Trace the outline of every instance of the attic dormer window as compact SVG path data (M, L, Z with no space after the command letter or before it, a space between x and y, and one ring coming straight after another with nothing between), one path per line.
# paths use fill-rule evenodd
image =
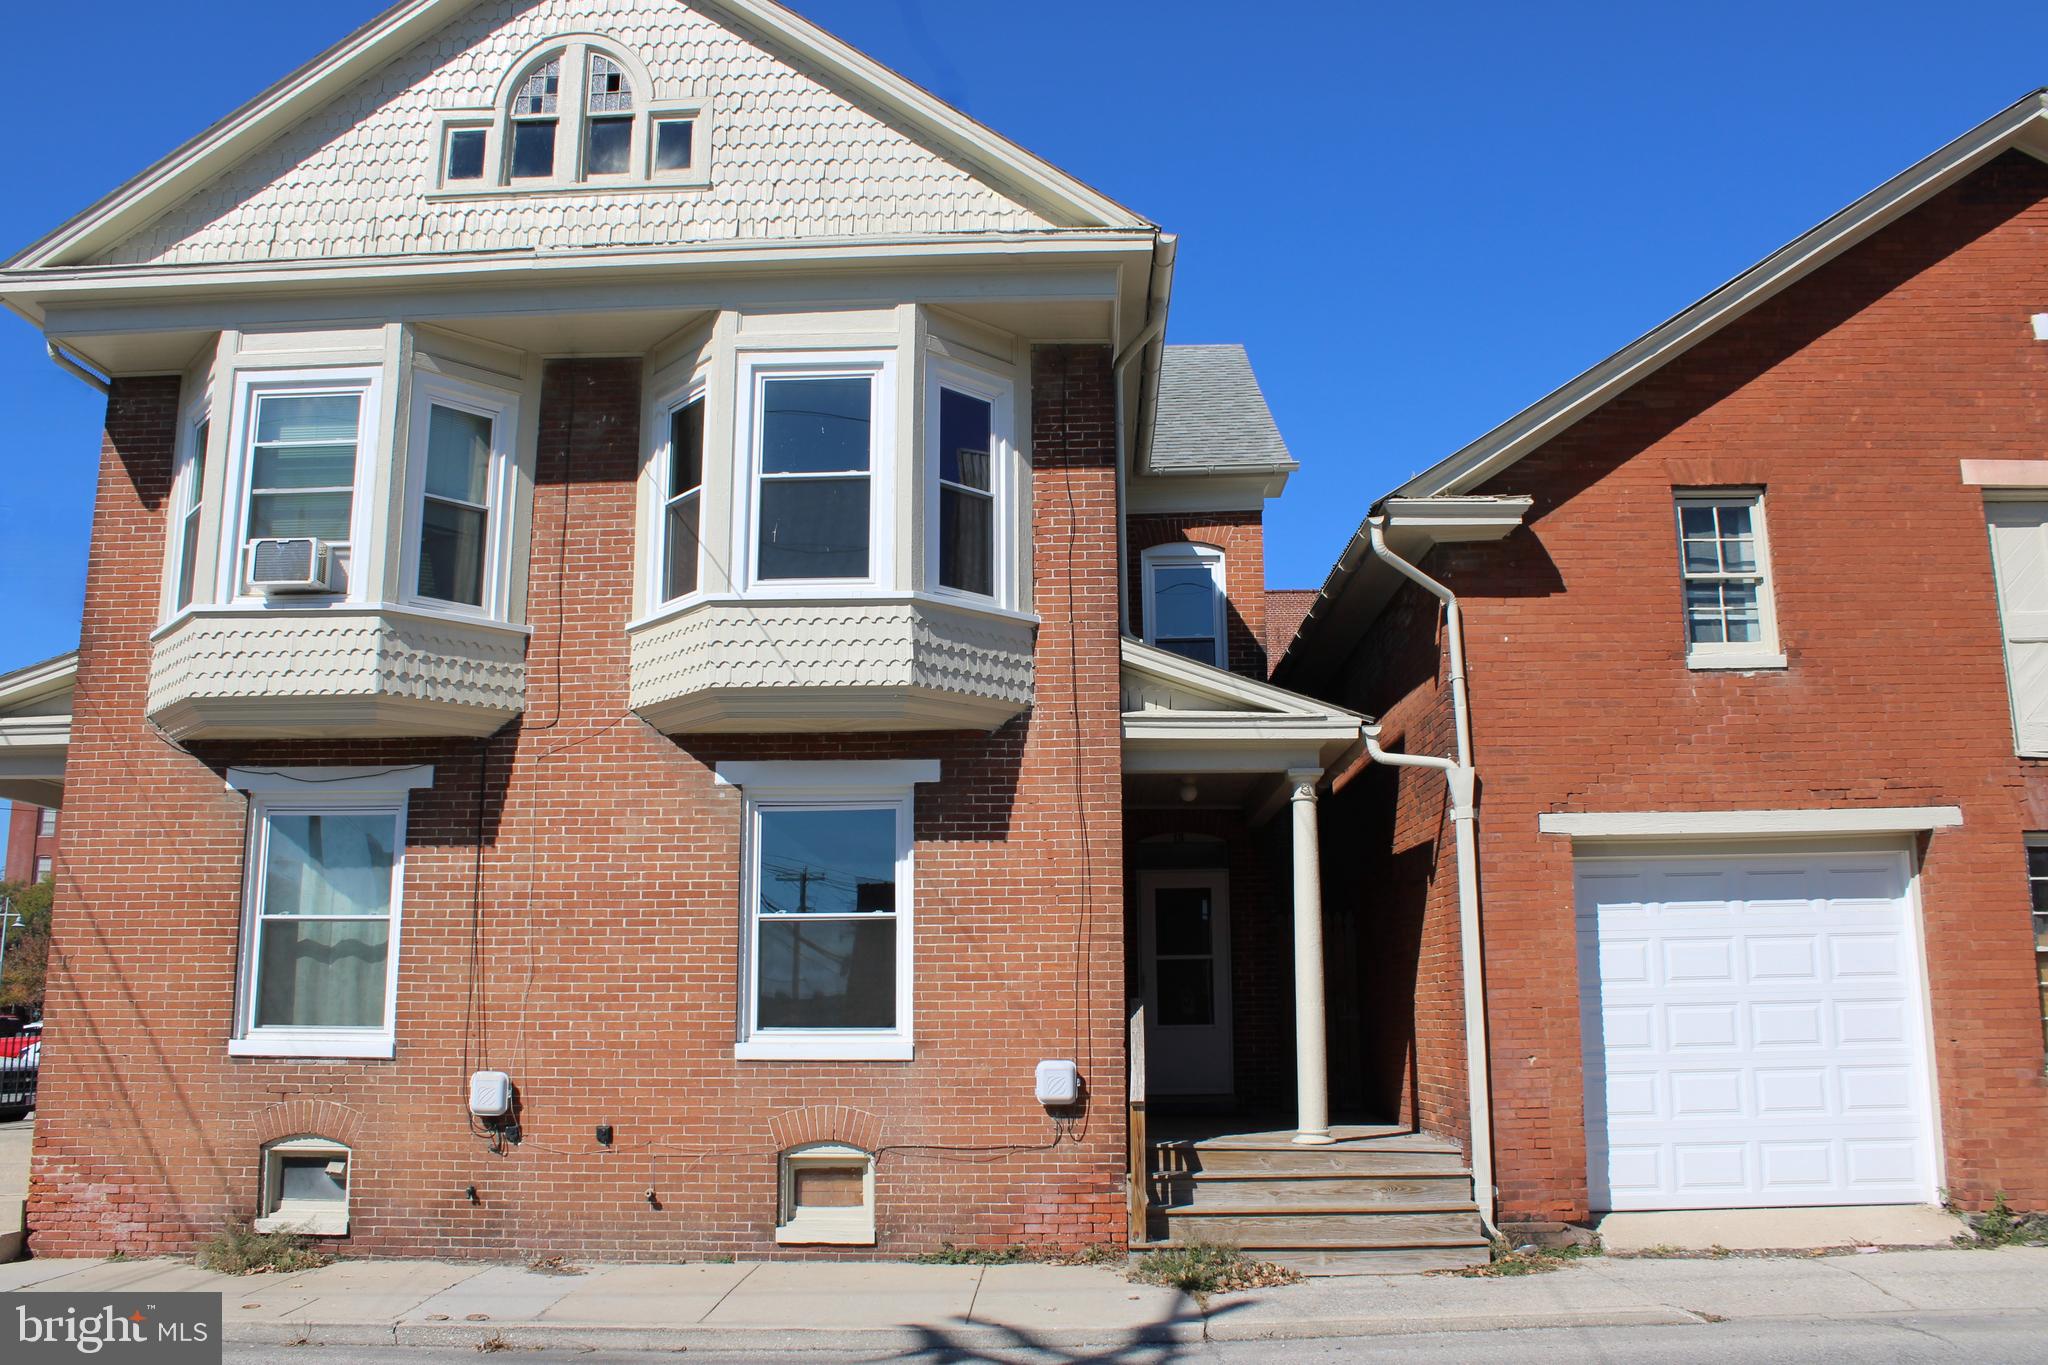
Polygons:
M496 109L446 111L440 115L436 189L444 193L483 194L511 191L705 184L706 110L702 100L677 103L657 100L650 74L625 50L593 41L567 40L529 55L500 88Z

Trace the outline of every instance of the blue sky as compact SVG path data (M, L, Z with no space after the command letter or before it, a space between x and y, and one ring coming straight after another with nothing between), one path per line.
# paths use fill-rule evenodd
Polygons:
M2048 79L2048 9L2038 5L1409 5L1332 3L1262 8L1217 0L1042 0L1008 4L926 0L797 0L797 10L1182 236L1171 340L1246 342L1285 436L1304 466L1270 516L1269 583L1317 585L1371 499L1598 360L1892 174ZM385 6L382 0L206 0L198 6L103 0L86 33L68 5L22 5L10 16L17 51L46 54L14 89L22 118L1 153L0 255L24 245ZM49 364L28 325L0 315L0 322L0 670L70 648L77 638L99 417L96 395ZM52 85L47 68L68 52L83 64Z

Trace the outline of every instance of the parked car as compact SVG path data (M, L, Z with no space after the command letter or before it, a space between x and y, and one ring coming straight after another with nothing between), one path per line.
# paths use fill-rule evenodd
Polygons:
M10 1036L0 1037L0 1121L14 1121L25 1117L35 1109L39 1077L41 1022L27 1023Z

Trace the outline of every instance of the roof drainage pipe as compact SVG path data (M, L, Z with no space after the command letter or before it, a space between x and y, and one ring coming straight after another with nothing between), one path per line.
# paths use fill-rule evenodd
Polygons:
M1456 758L1389 752L1380 747L1378 725L1365 726L1362 733L1371 760L1393 766L1434 768L1446 774L1455 839L1472 1165L1475 1191L1483 1224L1490 1237L1499 1235L1495 1222L1497 1202L1491 1117L1490 1074L1476 841L1476 770L1473 764L1461 612L1454 592L1393 551L1385 541L1385 516L1368 518L1371 549L1379 559L1441 601L1445 617L1456 742Z

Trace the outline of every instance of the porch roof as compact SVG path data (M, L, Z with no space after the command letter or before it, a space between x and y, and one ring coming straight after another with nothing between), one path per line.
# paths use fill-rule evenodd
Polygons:
M54 808L60 804L71 726L72 694L78 659L75 651L0 676L0 797Z

